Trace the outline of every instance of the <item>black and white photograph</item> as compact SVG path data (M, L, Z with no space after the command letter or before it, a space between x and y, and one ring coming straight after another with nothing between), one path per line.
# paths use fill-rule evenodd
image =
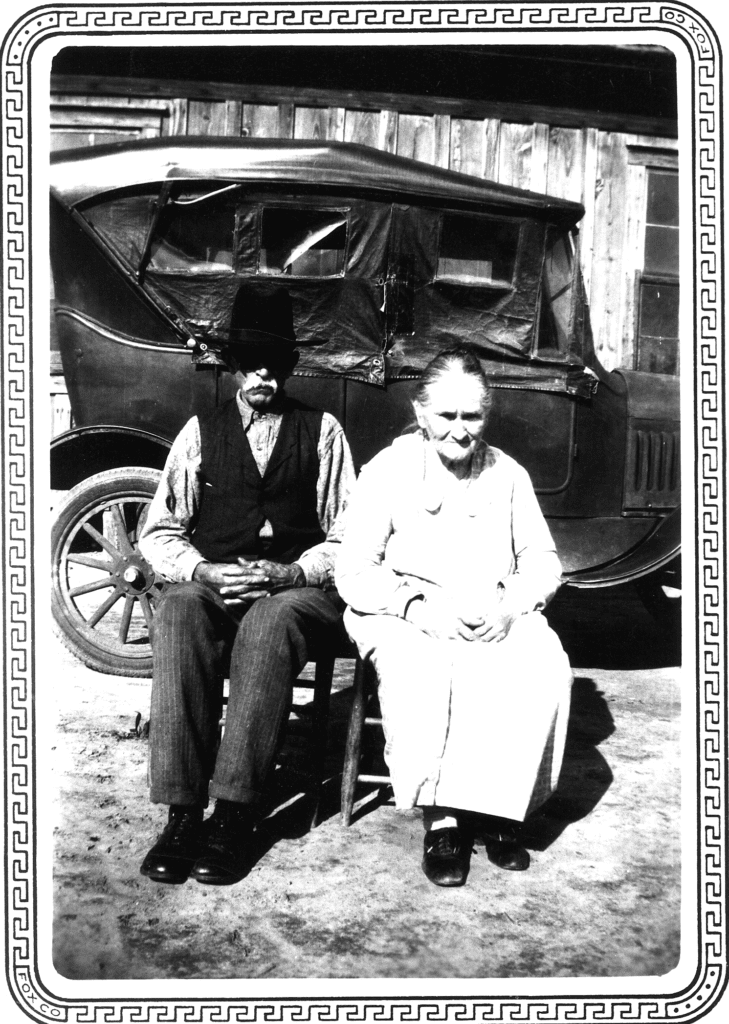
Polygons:
M5 1020L719 1020L726 975L726 741L722 11L712 3L294 3L52 4L3 14L3 379L3 604L5 647Z

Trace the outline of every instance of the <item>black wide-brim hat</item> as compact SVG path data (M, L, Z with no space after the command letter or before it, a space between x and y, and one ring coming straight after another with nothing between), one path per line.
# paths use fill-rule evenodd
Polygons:
M246 281L241 284L234 299L227 346L238 360L251 356L267 355L278 360L288 361L294 358L296 345L291 297L285 287L262 281Z

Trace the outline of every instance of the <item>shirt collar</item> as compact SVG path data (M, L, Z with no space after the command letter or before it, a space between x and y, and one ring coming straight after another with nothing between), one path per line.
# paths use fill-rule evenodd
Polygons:
M247 431L254 419L273 418L277 418L281 416L283 411L280 404L274 409L261 412L253 409L244 398L240 389L236 394L236 401L238 409L243 425L244 431Z
M444 476L438 454L430 443L423 438L423 502L426 510L432 513L440 511L444 498ZM486 469L494 465L495 459L495 452L484 442L477 450L474 456L471 474L471 484L475 485ZM479 493L480 487L470 486L464 496L464 511L471 516L476 515L483 500Z

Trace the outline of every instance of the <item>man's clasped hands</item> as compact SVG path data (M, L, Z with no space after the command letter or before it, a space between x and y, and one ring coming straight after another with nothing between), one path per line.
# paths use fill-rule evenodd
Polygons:
M287 565L263 559L251 560L239 558L236 563L215 563L203 561L197 564L192 578L209 586L222 596L226 604L233 606L248 604L256 600L268 597L280 590L305 586L306 578L303 570L298 563Z

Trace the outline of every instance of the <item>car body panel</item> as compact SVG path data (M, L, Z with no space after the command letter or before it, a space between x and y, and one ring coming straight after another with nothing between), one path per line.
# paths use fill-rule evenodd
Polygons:
M195 139L123 144L53 155L51 241L59 346L76 426L141 431L169 443L190 416L210 411L235 390L221 360L235 295L242 282L265 280L284 283L292 296L301 361L287 388L292 395L334 414L345 428L358 468L414 422L410 401L421 369L437 350L457 340L474 344L495 395L487 439L526 467L552 529L568 581L603 586L642 573L665 557L660 524L678 504L678 379L621 370L608 374L595 356L573 230L583 212L579 204L513 189L350 144Z

